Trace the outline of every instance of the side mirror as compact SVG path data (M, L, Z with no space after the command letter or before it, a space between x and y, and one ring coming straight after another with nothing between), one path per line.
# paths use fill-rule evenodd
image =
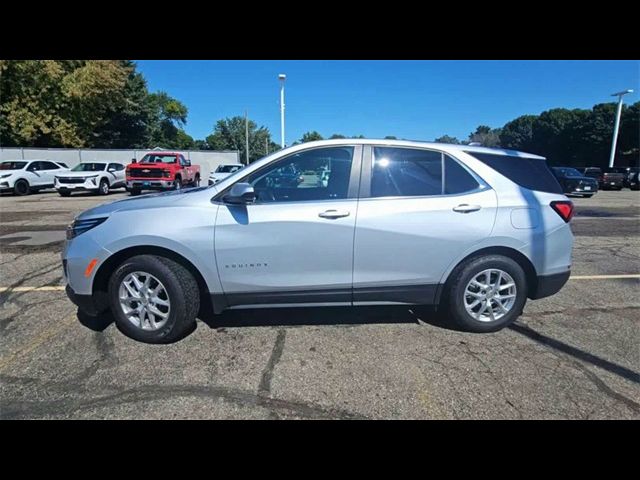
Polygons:
M249 204L254 202L257 199L253 186L248 183L236 183L231 189L229 193L224 197L224 202L232 204Z
M134 157L131 161L131 163L135 163L133 164L137 163L136 157L135 159Z

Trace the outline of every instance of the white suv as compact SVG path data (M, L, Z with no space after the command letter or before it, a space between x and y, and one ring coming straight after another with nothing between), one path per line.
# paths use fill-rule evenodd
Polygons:
M214 172L211 172L209 176L208 185L212 185L219 182L233 173L243 168L245 166L242 164L220 164Z
M33 191L54 187L54 175L61 173L68 172L69 170L66 164L47 160L8 160L0 163L0 192L12 192L18 195L27 195Z
M96 207L79 215L66 233L68 239L62 256L68 296L84 311L92 314L110 309L120 329L137 340L153 343L171 342L192 330L199 310L220 313L226 309L263 307L393 305L436 305L457 326L473 332L493 332L510 324L522 313L527 298L536 299L557 293L570 277L573 237L569 223L574 209L542 157L515 151L468 146L388 140L346 139L306 143L281 150L252 164L215 185L120 201Z
M96 162L89 162L85 163L81 163L62 175L55 175L55 187L59 194L64 197L70 196L73 191L90 191L102 195L107 195L110 189L125 187L126 180L125 175L125 165L118 163Z

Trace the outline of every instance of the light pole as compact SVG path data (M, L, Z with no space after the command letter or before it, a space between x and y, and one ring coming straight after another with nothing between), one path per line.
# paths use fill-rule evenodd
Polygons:
M622 106L623 102L623 96L630 93L634 93L632 89L628 89L623 91L612 94L611 96L617 96L619 99L617 109L615 122L613 134L611 151L609 163L609 168L613 167L614 163L615 154L618 134L621 115Z
M278 79L279 77L281 87L280 92L280 103L281 125L281 144L282 148L286 148L285 141L285 114L284 91L284 87L286 78L286 74L279 74Z
M245 144L246 152L246 165L249 165L249 136L248 117L248 113L245 109L245 138L246 146Z

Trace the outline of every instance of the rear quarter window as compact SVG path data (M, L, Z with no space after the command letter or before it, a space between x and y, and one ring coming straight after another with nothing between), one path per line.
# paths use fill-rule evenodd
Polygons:
M552 193L563 194L562 188L554 175L545 160L508 155L501 155L466 151L466 153L481 161L512 181L520 186L531 190Z

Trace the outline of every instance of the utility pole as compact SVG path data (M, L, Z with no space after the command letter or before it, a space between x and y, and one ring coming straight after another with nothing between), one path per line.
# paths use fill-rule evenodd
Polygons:
M285 139L285 114L284 91L284 87L286 78L286 74L279 74L279 78L281 86L280 95L280 102L281 124L281 148L286 148Z
M613 167L614 163L616 147L622 108L623 100L623 96L630 93L633 93L633 90L630 89L612 94L611 96L618 96L619 101L618 102L617 110L612 141L611 154L610 153L609 168Z
M246 165L249 165L249 136L248 117L248 113L245 109L245 126L246 146Z

